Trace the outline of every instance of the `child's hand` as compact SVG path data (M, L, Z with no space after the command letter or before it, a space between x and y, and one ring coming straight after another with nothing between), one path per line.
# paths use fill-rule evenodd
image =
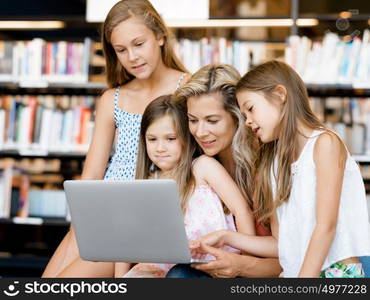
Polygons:
M204 244L218 248L223 246L224 242L223 238L227 231L223 230L219 230L208 234L203 236L197 240L189 242L189 249L190 247L192 257L198 259L202 259L207 252L203 251L200 243Z

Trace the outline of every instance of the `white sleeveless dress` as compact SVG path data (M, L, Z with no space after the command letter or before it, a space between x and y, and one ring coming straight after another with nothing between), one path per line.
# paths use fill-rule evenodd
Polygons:
M316 204L316 172L313 156L314 146L319 135L326 131L320 130L314 130L304 147L297 161L292 164L292 187L289 200L277 208L277 214L279 225L279 236L278 240L279 260L284 272L284 277L297 277L301 268L316 222L315 208ZM370 254L370 226L364 185L359 167L354 159L348 153L344 174L339 210L335 237L321 270L325 269L334 263L350 257L366 256ZM276 184L273 174L271 180L274 195L276 190Z

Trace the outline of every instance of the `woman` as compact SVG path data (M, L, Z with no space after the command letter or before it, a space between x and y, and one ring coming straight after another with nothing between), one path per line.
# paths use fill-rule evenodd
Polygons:
M174 95L188 113L190 131L202 150L206 155L215 157L235 180L251 208L253 207L251 194L253 181L252 182L254 144L252 139L245 129L235 96L235 87L240 77L239 73L231 66L219 64L221 65L209 65L202 68L191 77L189 81L180 88ZM262 258L246 255L237 254L205 245L203 250L215 256L217 260L204 264L191 265L196 269L191 268L187 265L178 265L171 269L166 277L206 277L205 272L213 277L276 277L282 271L277 259L271 258ZM256 235L270 235L269 231L260 224L256 224ZM238 144L245 147L234 147Z

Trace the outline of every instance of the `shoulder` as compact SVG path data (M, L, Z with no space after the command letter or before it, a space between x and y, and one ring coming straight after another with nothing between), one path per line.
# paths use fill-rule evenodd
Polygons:
M103 100L107 101L112 100L114 100L115 92L116 92L116 88L110 88L106 90L105 90L102 95L100 99Z
M180 88L183 85L190 79L191 75L192 74L182 72L182 71L177 70L173 69L171 69L169 73L170 77L179 85Z
M317 140L315 144L315 150L316 152L322 150L322 151L326 151L328 149L335 150L335 149L339 150L345 147L342 141L341 140L334 132L330 131L326 131L318 136Z
M223 168L221 164L214 158L203 154L197 158L196 159L193 164L193 169L194 173L200 175L205 174L210 171L214 172L218 170L216 169Z
M116 88L113 88L105 90L99 99L97 99L96 106L96 110L101 113L101 112L105 112L111 114L109 115L113 115L114 107L114 100Z
M347 154L347 150L344 144L340 138L332 131L327 131L319 135L315 144L314 149L314 157L315 161L321 163L325 161L329 162L334 159L346 160Z

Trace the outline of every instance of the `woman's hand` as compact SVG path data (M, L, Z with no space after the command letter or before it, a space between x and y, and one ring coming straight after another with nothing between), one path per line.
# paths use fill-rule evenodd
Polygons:
M199 252L213 255L216 259L213 261L207 263L195 264L190 265L194 268L198 270L203 271L209 274L213 277L224 278L232 278L237 277L240 273L239 269L241 265L239 261L241 255L237 254L221 249L216 248L208 245L202 242L200 244Z

